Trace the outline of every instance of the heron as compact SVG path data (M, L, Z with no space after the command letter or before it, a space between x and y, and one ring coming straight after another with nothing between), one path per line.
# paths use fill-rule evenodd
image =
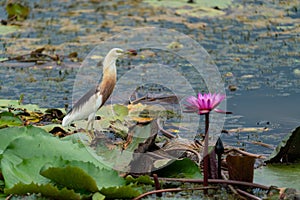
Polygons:
M94 138L93 127L95 119L96 112L101 108L110 96L114 89L116 83L117 75L116 64L116 60L121 56L126 54L129 55L137 55L136 50L130 49L125 51L119 48L112 48L105 57L103 63L103 71L102 80L100 84L93 87L76 102L73 107L65 116L62 121L62 126L66 126L70 125L74 121L83 120L87 119L87 123L86 130L88 133L91 132L89 135L92 140Z

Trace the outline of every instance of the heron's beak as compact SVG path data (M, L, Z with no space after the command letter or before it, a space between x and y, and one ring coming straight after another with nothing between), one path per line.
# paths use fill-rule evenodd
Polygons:
M129 49L125 51L125 54L130 55L136 56L137 55L137 51L133 49Z

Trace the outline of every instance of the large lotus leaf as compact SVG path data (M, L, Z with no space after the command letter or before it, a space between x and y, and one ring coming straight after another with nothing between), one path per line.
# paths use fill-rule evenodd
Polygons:
M104 200L105 198L105 196L98 192L97 192L93 194L92 199L93 200Z
M50 179L56 183L67 187L68 188L76 190L85 190L95 192L99 190L104 187L108 187L119 186L126 184L125 183L124 179L119 176L117 172L111 169L110 170L106 169L101 169L97 167L93 164L89 162L73 161L68 162L61 160L53 164L49 164L45 165L41 171L41 175L42 175Z
M89 191L95 191L103 187L119 186L124 184L124 180L119 177L116 171L109 169L95 158L90 153L82 144L75 144L70 141L63 141L50 135L37 134L33 137L32 135L25 135L14 140L8 145L3 154L1 161L1 166L3 177L4 175L6 189L14 188L19 183L26 185L33 183L40 184L46 184L50 182L50 177L60 185L66 186L70 186L71 182L84 183L85 182L89 183ZM48 178L40 175L40 171L45 165L49 166L51 165L55 167L48 171L42 170ZM59 176L64 178L64 180L58 179L54 174L54 172L59 174ZM83 183L80 189L87 189ZM72 166L70 169L64 169L67 165ZM94 186L90 183L94 181L95 182ZM77 189L81 186L73 188ZM77 179L72 179L77 176ZM24 130L25 126L24 128L18 130ZM58 157L61 159L54 159Z
M96 166L102 168L108 168L109 163L102 162L101 158L94 153L92 149L83 144L80 140L75 143L71 142L74 140L61 140L58 138L51 135L42 129L34 127L23 127L18 129L14 128L0 129L0 135L5 141L0 147L6 147L5 153L11 153L18 157L24 159L28 159L34 157L41 157L43 156L51 158L59 156L65 160L76 160L86 162L92 162ZM8 134L15 130L16 136L18 133L23 136L16 137L15 135L15 140L12 141L12 138L9 140L5 138L9 137L13 137ZM34 134L32 133L28 134L24 133L29 132L43 133L41 134ZM7 142L11 141L9 145L7 146Z
M265 185L272 185L285 188L289 187L290 188L294 188L300 190L300 183L299 179L300 175L300 163L296 163L298 164L288 164L290 165L284 164L269 164L266 166L260 167L262 168L255 169L254 174L254 182L259 183Z
M13 127L13 128L0 129L0 134L1 138L0 142L2 150L5 149L2 156L1 165L2 173L5 179L6 188L9 188L18 183L23 182L28 184L32 182L39 183L45 181L44 177L39 175L40 169L48 162L53 162L53 158L60 157L65 160L72 160L86 162L92 162L97 168L108 168L107 165L100 162L100 158L93 154L92 150L80 143L74 143L70 140L61 140L58 138L51 136L50 134L39 128L33 127L23 127L19 128Z
M49 183L47 184L37 184L33 183L29 184L19 183L15 185L14 186L14 187L7 189L5 189L5 193L8 194L15 194L24 195L30 193L34 193L38 194L39 193L46 197L50 197L52 199L64 199L77 200L81 199L81 198L80 194L76 193L72 190L71 190L64 188L60 189L57 187Z
M154 185L154 181L149 177L151 176L146 175L142 175L135 178L130 175L126 176L126 184L134 183L135 184L141 184Z
M99 191L109 199L131 199L140 195L140 192L133 188L134 187L128 186L123 186L119 187L114 187L104 188Z
M49 180L39 174L41 167L47 162L51 162L49 161L54 160L50 157L33 157L29 159L23 159L13 154L13 152L5 152L1 161L1 168L2 172L5 182L5 188L10 189L8 188L13 188L16 184L20 183L25 184L29 184L33 183L44 184L49 183Z
M164 177L168 177L187 178L203 178L203 176L202 176L198 166L194 162L187 158L183 158L185 159L173 160L167 159L163 160L159 160L155 162L164 161L166 162L160 163L159 170L155 172L159 176ZM155 165L155 163L154 162L154 167Z
M36 183L41 184L45 184L50 182L50 180L44 176L40 175L40 171L44 166L49 164L61 167L63 169L70 161L64 161L60 159L55 159L54 157L44 156L34 157L26 159L23 159L15 155L11 152L5 152L2 159L1 163L2 173L5 180L5 184L6 188L13 188L16 184L20 183L25 184ZM72 181L76 182L80 178L87 182L88 178L81 177L73 180L74 176L73 170L69 173L64 174L65 181ZM81 176L87 173L83 172L81 175L79 172L80 170L83 171L82 169L78 169L77 173ZM69 186L64 184L64 182L60 183L58 181L58 185ZM83 162L79 164L82 166L89 164L87 163ZM81 189L84 189L84 183ZM92 163L92 167L96 168ZM88 175L90 179L94 179ZM78 188L73 188L69 187L72 189L76 189ZM93 189L92 185L89 187L92 188ZM93 187L97 189L97 186Z
M89 133L83 132L77 132L77 133L65 136L66 137L60 138L60 140L65 141L70 141L75 144L79 144L80 146L87 147L88 151L91 151L91 154L95 153L93 152L95 151L86 146L90 145L90 138L88 134Z
M96 192L98 190L97 185L94 179L88 174L85 171L78 167L70 166L66 166L64 167L47 167L40 172L42 176L46 177L50 179L59 185L62 185L70 189L88 191L92 192Z
M90 191L94 192L98 190L96 182L92 176L87 173L90 172L94 172L93 175L99 173L97 179L105 171L105 177L114 174L108 170L102 170L101 170L91 163L87 163L78 161L74 163L81 167L72 166L72 162L54 158L48 157L34 157L29 159L25 159L20 162L21 159L15 156L9 155L5 153L1 163L2 167L3 175L5 180L5 184L7 189L15 187L19 183L26 184L28 185L32 183L42 184L46 184L50 182L50 179L57 183L57 185L66 187L70 189L79 190ZM112 186L119 185L121 184L104 184L107 186ZM116 179L112 176L112 181L111 182ZM53 165L58 167L48 167ZM89 172L85 172L86 168ZM106 181L110 182L106 178L105 182ZM117 175L116 175L119 179L121 178Z
M94 164L80 161L66 161L61 159L57 159L49 157L35 157L28 159L21 160L18 156L9 155L9 153L5 153L1 162L3 175L5 180L6 189L14 188L17 184L21 183L25 185L28 185L32 183L42 184L46 184L53 180L58 185L79 191L88 191L93 192L97 191L103 187L111 187L124 185L125 181L120 177L116 171L96 167Z
M25 127L11 127L3 129L0 129L0 156L4 150L8 146L10 142L17 138L25 136L30 136L34 137L39 135L50 136L47 132L39 128L37 128L33 126L29 126Z
M284 138L283 139L282 141L276 148L266 162L267 163L276 163L289 162L293 162L297 160L300 160L300 147L299 149L300 143L300 127L298 127L294 130Z

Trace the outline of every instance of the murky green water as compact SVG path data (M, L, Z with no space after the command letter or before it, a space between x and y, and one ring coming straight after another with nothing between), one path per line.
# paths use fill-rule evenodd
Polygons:
M27 3L32 9L30 18L25 21L25 26L21 27L19 32L0 36L0 58L28 53L37 48L47 46L48 52L66 56L72 52L77 52L82 60L97 44L115 34L133 27L154 26L173 29L188 35L200 43L208 52L218 67L227 89L231 84L237 87L236 91L227 90L227 108L235 114L227 117L225 124L226 129L242 127L268 127L271 131L263 132L249 132L235 133L222 136L223 140L232 145L243 146L249 151L261 153L270 153L269 149L253 145L250 141L260 141L270 144L276 145L286 133L300 124L300 109L299 105L300 95L300 77L297 72L300 68L300 40L299 13L300 5L295 1L278 2L272 1L234 1L230 6L223 9L224 15L209 17L200 17L188 15L179 15L173 9L153 8L144 3L129 0L127 4L117 1L109 2L85 1L31 1ZM43 107L62 107L71 104L74 79L79 68L78 63L72 63L66 57L60 65L52 63L41 66L30 63L0 63L0 98L15 99L24 94L24 103L36 103ZM160 55L158 60L167 65L176 68L179 64L184 70L184 61ZM124 67L119 69L119 78L129 69ZM190 81L200 79L190 72ZM202 85L194 87L200 91L206 87ZM5 12L0 12L0 18L5 19ZM131 60L132 65L139 64L137 60ZM4 3L0 3L0 11L3 11ZM126 66L129 60L125 60L122 64ZM154 58L148 57L144 62Z

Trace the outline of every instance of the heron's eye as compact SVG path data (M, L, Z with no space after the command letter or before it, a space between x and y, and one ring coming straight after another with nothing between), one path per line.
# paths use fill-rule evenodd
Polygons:
M119 53L123 53L123 51L122 50L118 50L115 52Z

